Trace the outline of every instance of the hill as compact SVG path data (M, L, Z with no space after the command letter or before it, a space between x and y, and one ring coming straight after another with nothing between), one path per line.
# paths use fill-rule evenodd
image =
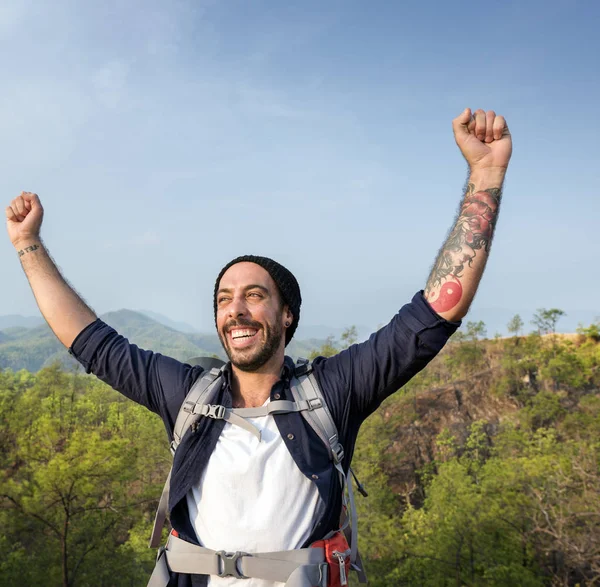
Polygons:
M100 317L133 343L144 349L149 349L182 361L199 356L217 356L222 359L226 358L218 338L216 334L185 333L163 324L143 313L125 309L104 314ZM77 363L67 352L56 338L47 325L43 324L34 328L13 327L0 330L0 370L9 368L15 371L24 369L35 372L58 361L65 370L77 369ZM287 350L288 354L295 358L301 356L306 357L323 343L323 340L312 339L307 341L292 341Z
M145 315L159 323L169 327L175 330L186 333L197 333L199 332L196 328L185 322L173 320L166 316L162 314L148 310L139 310L140 313Z
M0 330L4 331L8 328L18 327L27 328L34 328L43 324L44 320L40 317L16 315L6 315L0 316Z
M201 345L204 339L192 340L193 336L185 334L163 325L140 313L128 310L121 310L102 315L100 318L112 326L136 345L182 360L195 356L217 354L222 356L222 351L212 344L207 348ZM0 332L0 369L11 368L14 372L23 369L34 372L57 361L66 369L73 369L77 365L53 334L46 324L33 328L12 328Z
M461 337L451 342L431 364L384 404L363 426L357 444L354 469L369 491L369 500L359 501L360 518L370 537L362 544L374 587L393 585L527 585L532 587L593 585L600 577L600 478L598 432L600 428L600 337L597 330L588 329L588 333L571 336L535 335L494 340ZM457 579L446 583L448 575Z
M372 587L406 586L567 587L599 585L600 561L600 332L594 327L575 337L534 335L482 341L475 324L466 324L466 334L456 335L428 367L390 397L362 424L351 465L368 492L367 500L357 496L360 547ZM114 585L115 568L119 568L119 585L144 586L153 566L153 552L146 547L156 503L171 461L161 419L109 389L99 380L51 367L35 373L0 371L0 522L5 546L0 552L0 575L5 586L64 584L60 577L69 575L73 586ZM120 312L108 317L114 324L147 337L167 334L135 312ZM323 354L335 354L335 339L328 339L319 351Z

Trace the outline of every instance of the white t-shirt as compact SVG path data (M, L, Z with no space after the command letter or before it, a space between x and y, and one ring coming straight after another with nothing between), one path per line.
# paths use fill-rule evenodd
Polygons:
M261 431L261 441L245 429L227 422L198 484L191 489L186 497L191 521L202 546L219 551L268 552L300 548L313 531L320 498L315 484L301 473L282 439L273 416L246 419ZM233 577L210 576L207 584L211 587L241 587L240 580ZM243 579L243 587L276 587L284 583L253 579Z

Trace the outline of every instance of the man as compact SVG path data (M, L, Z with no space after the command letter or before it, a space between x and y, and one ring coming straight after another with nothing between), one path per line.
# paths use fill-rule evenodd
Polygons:
M304 548L338 529L342 500L336 474L323 443L297 412L249 419L261 432L260 440L243 427L204 417L183 439L174 457L169 504L171 524L181 540L218 551L256 553ZM425 288L386 325L364 343L352 346L334 357L315 359L313 372L335 423L346 455L343 465L347 470L361 423L383 400L409 380L437 354L469 309L486 263L497 218L503 182L513 147L504 118L491 111L465 109L453 122L454 137L470 168L469 182L457 220L439 254ZM171 438L177 413L194 382L202 375L203 370L133 346L102 321L66 283L39 239L43 210L37 195L23 192L6 210L8 231L42 313L55 334L85 368L122 393L160 415ZM291 272L269 258L246 255L226 264L215 282L214 312L217 331L229 359L216 402L226 407L247 408L291 398L289 385L294 365L284 352L298 325L301 302L300 287ZM173 576L170 585L241 585L235 576L182 575ZM271 581L244 578L244 587L265 587L275 584Z

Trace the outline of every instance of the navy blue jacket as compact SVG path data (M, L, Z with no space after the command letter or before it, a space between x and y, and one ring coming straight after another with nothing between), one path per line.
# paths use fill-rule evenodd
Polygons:
M318 357L313 363L313 371L336 424L345 455L343 464L346 470L350 463L360 425L383 401L422 369L441 349L460 323L446 321L435 313L419 291L394 317L389 324L372 335L368 341L354 345L331 358ZM138 348L99 319L83 330L74 341L70 351L88 373L92 373L124 395L161 416L171 440L176 417L185 397L195 381L202 373L202 367L188 365L160 354ZM277 426L290 453L302 473L316 484L322 501L315 530L304 546L322 538L328 532L338 527L341 508L341 493L339 483L325 446L299 413L274 415ZM185 497L193 485L198 482L225 424L223 420L201 418L196 430L185 435L174 457L169 503L171 525L184 540L199 543L189 519ZM294 365L290 357L285 357L281 378L271 389L271 400L292 399L289 387ZM215 402L228 407L232 405L230 371L226 369L223 385ZM205 577L180 576L170 582L180 587L205 584Z

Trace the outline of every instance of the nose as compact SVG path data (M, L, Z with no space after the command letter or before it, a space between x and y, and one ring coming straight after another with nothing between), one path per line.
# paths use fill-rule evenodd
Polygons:
M234 318L241 317L247 314L247 309L244 296L234 296L227 308L227 312L229 317Z

